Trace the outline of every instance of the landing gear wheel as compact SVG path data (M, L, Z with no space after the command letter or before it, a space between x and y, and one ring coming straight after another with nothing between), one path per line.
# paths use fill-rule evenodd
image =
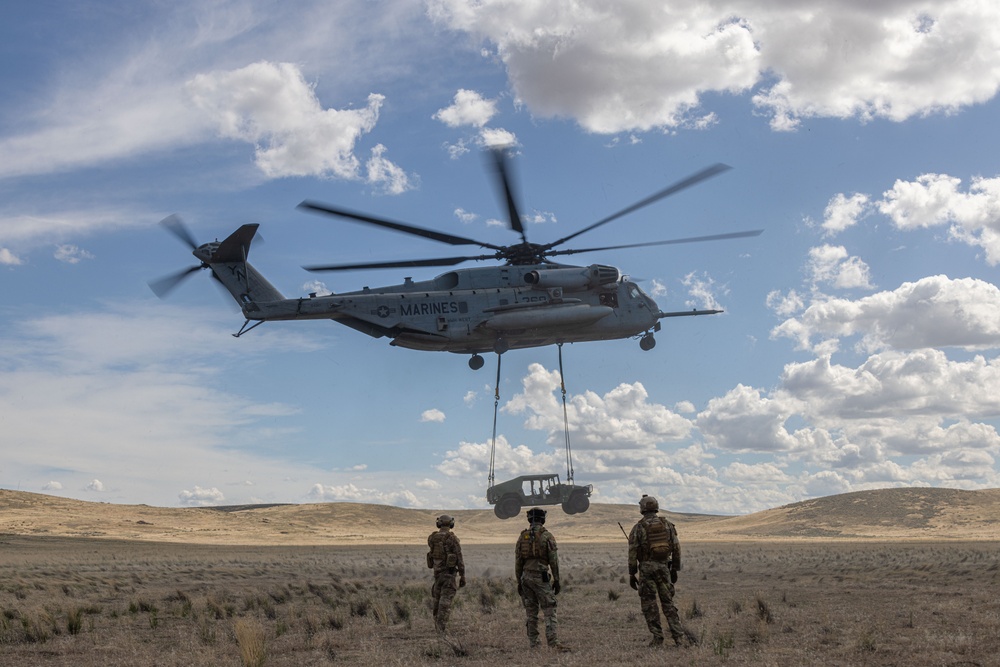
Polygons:
M639 342L640 348L644 351L648 351L654 348L656 344L656 341L652 334L646 334L641 338Z
M506 339L502 338L498 338L494 344L494 351L499 355L503 354L509 350L509 343Z
M478 354L473 354L468 363L470 368L473 370L478 370L484 366L485 360Z

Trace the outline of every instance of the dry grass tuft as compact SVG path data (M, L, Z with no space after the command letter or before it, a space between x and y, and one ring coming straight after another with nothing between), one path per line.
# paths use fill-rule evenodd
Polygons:
M241 661L244 667L264 667L267 659L267 654L264 629L258 621L251 619L238 619L234 624L234 634L239 649Z

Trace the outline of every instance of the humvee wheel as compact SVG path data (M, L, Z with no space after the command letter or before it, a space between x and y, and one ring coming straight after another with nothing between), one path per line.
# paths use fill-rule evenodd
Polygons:
M565 504L573 511L566 513L576 514L585 512L589 509L590 503L589 497L584 493L578 493L573 494Z
M495 514L502 519L512 518L518 515L521 508L521 504L519 500L512 496L507 496L498 502L495 509Z

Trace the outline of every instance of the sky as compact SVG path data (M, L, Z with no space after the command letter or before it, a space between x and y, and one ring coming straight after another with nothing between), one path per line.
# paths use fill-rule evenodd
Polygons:
M338 2L41 0L0 10L0 487L94 501L169 506L356 501L425 508L484 508L496 402L496 481L528 473L566 473L558 349L512 350L503 356L499 400L495 401L496 356L474 372L463 355L400 349L328 321L269 323L235 339L244 318L204 271L195 274L161 301L147 283L194 263L187 248L157 223L178 215L200 242L223 238L244 223L261 224L249 261L289 297L432 278L439 269L392 269L319 274L301 266L447 256L455 252L433 241L296 210L306 198L499 244L515 243L483 158L488 146L511 145L529 241L559 239L716 162L733 169L580 237L585 248L761 229L757 237L576 255L572 261L616 265L654 297L662 311L718 307L724 314L664 320L656 348L644 353L634 339L574 344L562 348L575 482L595 485L593 502L632 503L647 492L675 511L744 514L820 496L875 488L925 486L973 489L1000 487L1000 290L997 285L1000 256L1000 4L978 0L712 0L696 3L651 3L646 0L345 0Z

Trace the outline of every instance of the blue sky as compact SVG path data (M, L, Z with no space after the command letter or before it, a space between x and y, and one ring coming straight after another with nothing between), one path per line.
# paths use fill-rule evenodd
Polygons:
M0 486L83 499L171 506L263 502L371 501L418 507L483 507L492 424L495 360L473 373L464 356L397 349L336 324L312 321L267 324L236 340L242 316L202 272L161 302L146 283L194 262L186 248L156 223L177 213L201 242L225 236L248 221L262 225L250 259L287 296L433 277L433 268L314 275L302 265L441 256L452 252L429 241L297 211L300 200L315 199L499 244L513 243L483 161L484 146L512 142L530 241L558 239L717 161L734 169L584 236L588 247L758 229L760 237L696 245L609 251L572 258L614 265L639 280L664 311L719 306L724 315L667 320L650 353L631 340L570 345L563 348L577 482L595 484L597 502L633 502L644 492L681 511L745 513L821 495L892 486L997 487L1000 397L1000 163L1000 9L982 1L835 3L804 0L680 3L665 9L643 0L244 2L24 2L0 10L3 98L0 103ZM504 356L497 448L498 480L526 472L564 472L557 349L515 350Z

